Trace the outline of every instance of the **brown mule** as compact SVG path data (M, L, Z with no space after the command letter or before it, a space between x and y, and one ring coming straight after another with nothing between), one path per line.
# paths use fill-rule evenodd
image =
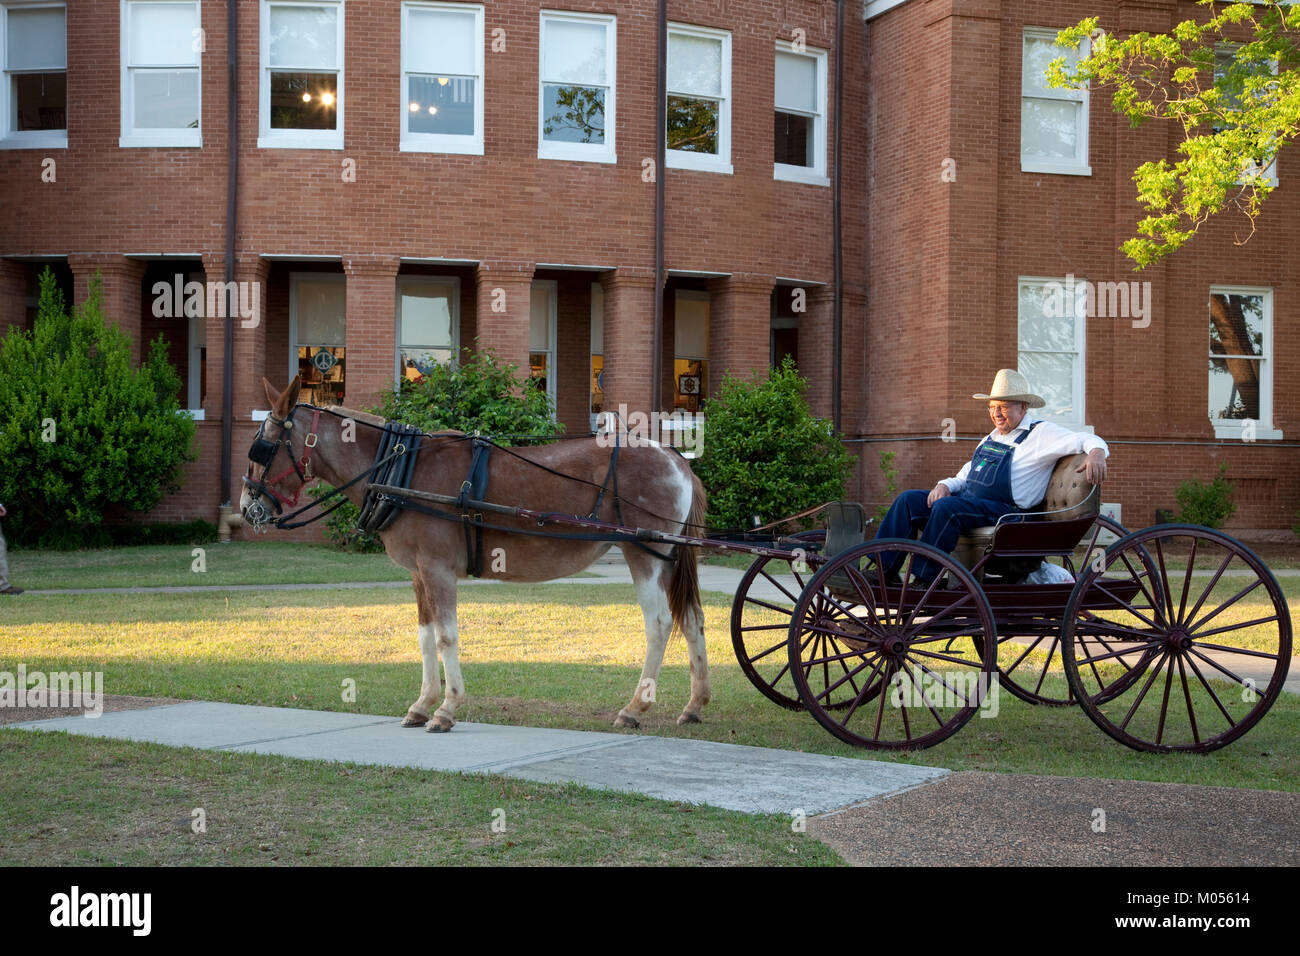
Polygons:
M466 696L458 658L456 581L468 576L469 558L461 524L406 510L380 536L389 557L412 573L424 670L419 695L406 714L403 726L425 726L431 732L449 731ZM253 525L263 523L278 499L285 504L297 503L303 488L319 478L339 487L373 466L380 436L381 418L341 407L295 412L302 382L296 377L282 394L263 379L271 412L250 455L248 476L269 476L263 487L245 485L240 510ZM635 727L653 702L666 644L674 626L683 633L689 648L691 695L677 723L697 723L710 694L695 550L679 546L669 561L629 544L623 548L645 619L647 646L641 678L628 704L617 715L615 726ZM552 444L493 452L489 460L487 500L543 511L590 515L608 470L611 452L592 439L573 439ZM704 523L704 489L686 462L671 450L648 442L623 447L618 463L619 512L611 489L600 501L598 519L633 526L680 534ZM532 583L579 573L610 548L608 542L541 537L484 529L482 577ZM470 472L472 444L452 432L424 438L409 488L456 496ZM491 524L534 531L537 527L519 519L490 515ZM361 505L366 483L364 479L343 492L354 504ZM435 710L430 711L442 693L438 662L441 657L447 692ZM667 555L666 545L648 546Z

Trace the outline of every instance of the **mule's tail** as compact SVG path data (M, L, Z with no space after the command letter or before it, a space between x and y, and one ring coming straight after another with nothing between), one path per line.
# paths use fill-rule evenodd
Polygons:
M680 545L675 548L675 558L668 589L668 601L675 628L685 633L688 614L700 608L700 593L697 560L697 548ZM701 537L706 514L706 494L700 479L691 471L692 503L687 520L688 524L681 533Z

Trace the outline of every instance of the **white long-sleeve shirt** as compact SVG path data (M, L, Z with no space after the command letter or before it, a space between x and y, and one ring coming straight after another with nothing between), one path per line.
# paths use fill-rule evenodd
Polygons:
M1072 431L1052 422L1043 420L1034 428L1020 445L1016 446L1011 461L1011 490L1016 506L1026 509L1033 508L1043 500L1052 471L1059 459L1066 456L1100 449L1109 457L1108 445L1096 435ZM1011 446L1035 419L1027 413L1020 426L1003 436L995 429L985 438ZM953 494L959 493L966 485L971 464L969 460L955 477L941 479Z

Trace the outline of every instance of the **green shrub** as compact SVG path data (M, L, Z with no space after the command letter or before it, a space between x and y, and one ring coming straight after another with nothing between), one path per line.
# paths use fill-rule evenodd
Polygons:
M897 453L893 451L880 451L880 468L885 484L884 500L892 504L897 492L897 481L898 469L893 463ZM882 523L888 512L890 505L885 503L878 508L877 521Z
M375 553L385 551L379 536L362 532L357 526L361 510L349 500L345 499L342 504L325 518L326 535L333 546L339 550L355 553ZM307 490L307 494L314 499L319 499L333 491L334 486L322 481ZM339 499L333 499L324 505L325 509L332 507Z
M813 418L804 395L806 385L787 356L781 367L771 370L767 377L741 381L727 375L715 399L706 400L702 454L691 463L709 493L709 523L716 527L748 527L750 516L756 514L767 522L829 500L841 499L854 461L827 420Z
M1179 508L1178 521L1185 523L1196 524L1218 529L1238 508L1231 498L1234 485L1226 480L1227 462L1221 462L1216 477L1207 485L1195 480L1189 480L1181 484L1175 493Z
M387 418L416 426L428 432L452 429L468 433L480 432L492 436L552 436L563 429L557 424L548 394L516 375L519 366L499 363L491 349L474 353L458 365L436 365L419 381L403 380L395 392L387 394L382 405L373 410Z
M194 421L179 409L180 379L167 360L164 339L156 339L138 370L132 370L128 336L107 323L100 304L101 284L97 274L91 281L89 300L69 313L50 269L41 275L38 313L32 331L12 329L0 345L0 498L11 512L5 528L16 540L38 545L66 545L102 537L94 530L108 517L151 510L165 494L178 490L182 463L193 459Z

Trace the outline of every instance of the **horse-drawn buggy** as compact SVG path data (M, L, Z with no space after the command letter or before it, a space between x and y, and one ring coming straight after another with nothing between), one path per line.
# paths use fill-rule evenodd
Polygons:
M456 580L472 574L508 580L546 580L579 571L615 543L626 557L646 621L647 655L638 687L615 723L633 727L651 704L667 639L675 626L688 641L692 693L678 723L697 722L710 694L696 562L697 550L753 555L732 603L731 638L745 676L771 701L790 710L805 710L839 739L871 749L915 749L938 744L995 703L1001 690L1036 705L1079 705L1104 732L1135 749L1211 751L1240 737L1262 718L1283 688L1291 656L1291 618L1275 575L1244 544L1218 531L1192 525L1158 525L1132 533L1099 512L1100 488L1081 479L1075 458L1057 463L1042 506L965 535L951 555L909 538L867 538L869 524L859 504L828 504L826 530L787 535L757 532L717 535L703 527L703 490L681 456L652 442L638 446L579 439L518 449L458 433L427 435L347 409L299 405L297 381L279 395L267 384L272 410L252 446L241 511L253 526L297 527L301 489L321 476L358 505L394 560L412 571L424 664L421 692L403 724L449 731L465 694L457 654ZM940 569L930 581L910 573L923 560ZM446 697L434 711L441 689L439 656L446 676Z

